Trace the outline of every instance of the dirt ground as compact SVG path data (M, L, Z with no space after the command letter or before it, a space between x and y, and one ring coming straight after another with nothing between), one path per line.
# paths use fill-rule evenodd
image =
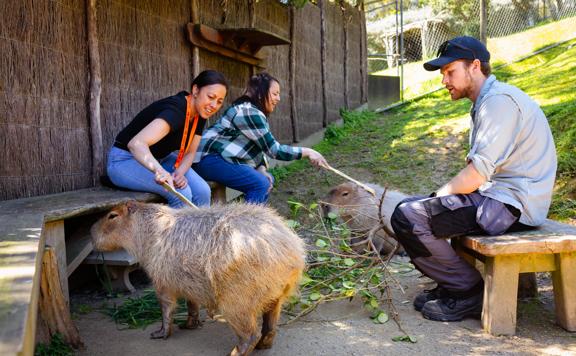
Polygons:
M359 301L343 301L325 304L302 320L281 327L272 350L255 351L253 355L416 355L485 355L489 354L508 355L576 355L576 334L567 332L555 324L550 279L545 275L540 276L540 299L519 302L517 333L514 337L495 337L483 333L479 320L470 319L453 323L434 322L425 319L413 309L411 301L418 292L433 285L429 279L422 277L418 271L395 275L407 293L402 294L398 288L394 294L394 302L401 318L401 324L405 330L416 338L417 343L395 342L391 339L402 334L392 319L385 324L374 324ZM75 320L86 348L76 353L80 355L140 355L224 355L234 347L236 338L226 323L210 320L203 311L200 316L205 321L199 330L181 330L177 328L169 340L151 340L148 335L159 327L159 322L144 329L122 329L107 316L95 310L85 314L77 315ZM81 296L76 296L71 303L87 303ZM98 308L102 301L96 298L91 301L93 308Z

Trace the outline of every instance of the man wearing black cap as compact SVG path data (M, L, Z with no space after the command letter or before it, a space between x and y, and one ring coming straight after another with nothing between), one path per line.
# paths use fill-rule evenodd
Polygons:
M490 72L490 54L482 42L471 37L463 36L447 41L440 46L437 58L424 64L425 69L431 71L440 69L443 78L442 82L453 100L468 98L473 104L471 110L470 150L466 158L466 167L437 191L428 197L410 197L397 206L391 218L392 227L415 266L424 274L438 283L436 288L422 292L414 300L415 309L421 311L425 318L442 321L459 321L466 317L479 317L482 311L483 293L483 280L478 271L456 254L446 239L471 234L499 235L505 232L532 228L544 222L550 205L557 163L553 138L546 118L538 104L518 88L499 82Z

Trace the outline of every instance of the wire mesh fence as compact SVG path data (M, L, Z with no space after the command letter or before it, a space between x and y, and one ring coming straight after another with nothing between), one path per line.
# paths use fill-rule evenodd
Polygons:
M496 66L515 61L549 45L576 38L576 0L414 0L376 1L366 1L366 8L368 43L368 71L371 75L400 77L400 100L410 99L440 87L440 75L436 72L428 72L423 69L422 63L435 56L441 43L456 36L467 35L483 40L491 53L491 65Z

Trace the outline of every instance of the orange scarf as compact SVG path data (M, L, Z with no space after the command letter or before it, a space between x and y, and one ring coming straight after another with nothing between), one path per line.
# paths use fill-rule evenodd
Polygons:
M188 139L189 132L188 129L190 122L191 112L192 108L191 99L192 93L186 97L187 99L187 106L185 123L183 135L179 151L174 167L175 169L179 167L183 158L184 154L188 151L190 145L193 140L198 122L199 117L196 114L193 121L192 129L190 130L191 134L189 140Z

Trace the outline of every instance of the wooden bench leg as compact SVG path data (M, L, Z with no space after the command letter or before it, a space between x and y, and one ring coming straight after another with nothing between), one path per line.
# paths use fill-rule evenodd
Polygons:
M576 252L555 254L556 271L552 272L553 285L554 291L555 301L556 317L558 324L568 331L576 331Z
M71 317L70 311L59 282L59 268L57 264L57 256L53 248L47 247L44 252L42 262L42 270L40 290L39 309L40 313L48 328L50 336L59 333L63 336L65 342L76 348L83 347L78 330L74 324Z
M132 293L136 291L135 287L131 283L129 277L130 272L134 271L137 267L136 265L130 266L112 266L108 265L103 268L107 268L112 276L111 286L113 290L122 291L128 291Z
M493 335L514 335L516 326L517 298L519 267L519 257L513 256L497 256L493 257L487 257L485 265L485 286L482 319L482 325L485 331Z
M66 249L65 239L64 220L59 220L61 221L46 222L42 231L44 235L46 245L52 247L53 251L56 255L56 259L60 284L65 302L69 305L68 279Z

